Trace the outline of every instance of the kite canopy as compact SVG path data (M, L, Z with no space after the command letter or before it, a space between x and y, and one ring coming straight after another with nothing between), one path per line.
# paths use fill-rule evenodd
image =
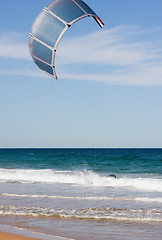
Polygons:
M92 16L96 21L102 29L104 24L92 9L85 3L81 0L55 0L52 2L43 9L34 22L32 26L31 30L29 34L29 48L32 58L39 68L51 76L57 79L55 68L55 60L56 50L59 42L61 38L68 28L74 23L79 20L83 18Z

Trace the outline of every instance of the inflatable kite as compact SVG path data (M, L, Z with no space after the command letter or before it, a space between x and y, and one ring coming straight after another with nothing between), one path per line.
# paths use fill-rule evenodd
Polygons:
M56 50L59 43L61 39L64 34L72 24L83 18L88 17L93 17L102 29L104 25L100 18L96 14L86 3L81 0L55 0L52 2L43 9L34 22L32 26L31 30L29 34L29 47L30 53L34 61L38 67L49 75L57 79L55 67L55 60Z

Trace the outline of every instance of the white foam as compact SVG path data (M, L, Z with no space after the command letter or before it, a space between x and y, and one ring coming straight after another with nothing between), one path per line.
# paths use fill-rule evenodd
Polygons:
M53 183L72 184L85 185L93 187L107 187L120 188L133 189L145 191L162 192L162 179L158 178L156 180L153 176L145 178L137 177L122 177L114 179L100 175L91 171L54 171L49 169L43 170L36 170L14 169L4 169L0 168L0 182L6 182L37 183Z
M141 197L121 197L115 197L97 196L70 196L52 195L48 195L30 194L19 194L5 193L1 193L0 196L12 197L27 198L40 198L57 199L64 199L77 200L100 201L132 201L149 202L153 202L162 203L162 198L158 197L157 198Z
M156 198L142 197L138 197L134 200L144 202L151 202L154 203L152 202L162 203L162 198L158 197Z
M145 210L139 209L133 210L135 209L126 209L104 208L93 208L77 210L71 209L54 209L35 207L25 207L5 206L1 205L0 208L0 215L7 216L13 215L18 216L44 217L64 218L69 219L67 218L84 219L94 219L103 220L110 221L108 220L125 221L137 221L146 222L144 221L153 222L162 222L162 212L154 209L150 210Z

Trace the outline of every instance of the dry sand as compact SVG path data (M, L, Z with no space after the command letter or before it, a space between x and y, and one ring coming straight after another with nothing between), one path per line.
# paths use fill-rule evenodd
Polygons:
M13 234L0 232L0 240L36 240L36 238L30 238L17 235Z

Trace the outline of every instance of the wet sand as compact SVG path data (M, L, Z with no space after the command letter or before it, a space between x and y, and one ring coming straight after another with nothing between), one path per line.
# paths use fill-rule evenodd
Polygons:
M0 240L36 240L36 238L30 238L17 235L8 233L0 232Z

